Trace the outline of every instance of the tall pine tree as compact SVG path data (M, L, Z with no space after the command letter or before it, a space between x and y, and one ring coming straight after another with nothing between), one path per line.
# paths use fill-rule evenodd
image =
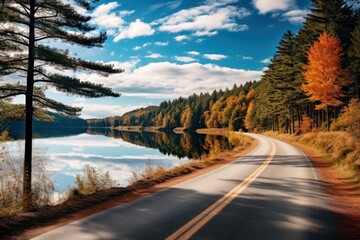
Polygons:
M124 70L115 69L110 65L90 62L74 57L67 51L45 45L45 40L54 40L86 47L101 47L107 37L105 33L95 36L90 36L86 34L95 29L87 23L92 18L78 13L75 8L80 7L89 11L93 10L92 4L98 0L73 0L69 1L53 0L2 0L0 4L1 27L0 34L0 44L1 48L0 61L0 75L16 74L27 77L25 82L20 81L16 84L8 84L0 87L0 99L21 95L25 95L26 102L25 113L25 148L23 188L24 206L28 210L31 206L32 138L32 129L33 113L38 109L52 109L71 116L76 116L82 109L73 107L46 97L44 93L45 86L50 86L68 94L84 96L94 98L108 96L119 97L119 94L100 84L95 84L65 75L48 71L48 65L61 70L74 70L95 72L104 76L113 73L120 73Z

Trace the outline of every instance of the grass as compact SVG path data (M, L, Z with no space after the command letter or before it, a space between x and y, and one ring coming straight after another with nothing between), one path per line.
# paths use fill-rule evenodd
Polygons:
M360 182L360 140L350 134L346 132L311 132L306 134L295 136L296 135L283 134L271 132L266 132L265 135L274 137L291 142L295 142L310 148L316 151L325 159L340 173L345 177L349 178L358 183Z
M5 143L0 143L0 213L0 217L9 216L23 212L22 192L23 184L23 154L14 155L10 155L10 151L8 145ZM54 190L54 186L49 175L46 171L45 161L43 161L41 151L35 148L33 156L33 163L32 172L33 170L32 196L34 207L39 208L52 204L52 197Z

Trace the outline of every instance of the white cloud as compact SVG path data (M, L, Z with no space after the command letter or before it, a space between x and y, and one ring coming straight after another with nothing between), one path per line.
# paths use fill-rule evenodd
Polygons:
M217 30L224 30L236 32L246 30L247 26L243 24L242 25L237 23L237 19L239 19L250 15L250 13L247 9L228 5L237 2L233 0L224 0L222 1L206 1L204 5L182 10L161 19L154 21L151 25L159 25L159 30L175 33L186 31L191 31L195 32L196 36L212 36L218 33Z
M242 59L245 60L253 60L253 57L247 56L243 56Z
M117 42L123 39L131 39L137 37L144 36L148 36L153 35L155 31L153 30L149 24L143 22L139 19L136 19L134 23L133 21L129 26L124 28L120 30L120 34L119 34L114 38L114 42Z
M104 116L110 116L121 115L127 112L146 106L145 104L135 105L129 105L123 106L120 104L113 105L107 104L98 104L82 102L83 103L78 103L72 104L72 106L77 107L82 107L83 109L81 113L81 117L87 119L89 119L100 116L106 117Z
M164 57L160 54L156 53L153 53L144 57L149 58L156 59Z
M277 1L271 0L252 0L252 2L255 8L259 10L260 14L264 14L266 13L280 10L285 11L295 6L295 1L293 0L275 0Z
M287 12L282 15L283 18L291 23L296 24L300 24L304 22L305 18L304 17L311 11L307 10L301 10L297 9L299 10L292 10Z
M228 56L220 54L204 54L204 57L207 59L217 61L227 58Z
M150 45L152 45L152 43L150 42L146 42L148 43L145 43L141 46L136 46L132 49L135 51L137 51Z
M155 42L154 45L159 46L166 46L170 43L168 41L166 42L161 42L157 41L159 42Z
M114 61L107 62L106 64L110 64L114 66L115 69L123 69L127 72L130 72L142 61L136 57L134 58L133 58L129 61L122 62Z
M191 57L185 56L176 56L173 58L177 61L183 62L187 63L197 61L197 60Z
M184 35L181 35L174 37L175 40L179 42L183 41L184 40L189 40L190 38L188 36Z
M200 53L196 51L188 51L190 52L186 52L190 55L195 56L200 55Z
M206 30L202 31L198 31L193 34L193 36L213 36L218 34L218 31L211 31Z
M150 7L148 12L152 12L157 10L161 8L166 8L172 10L177 8L182 4L182 0L173 0L175 1L171 1L163 3L158 3L151 6Z
M194 93L207 92L211 92L216 89L224 89L227 87L232 87L236 82L238 85L248 81L259 80L262 74L262 71L253 71L223 67L213 64L201 64L197 62L181 64L166 62L154 62L120 74L113 74L106 78L94 74L79 76L81 79L90 81L96 83L101 83L108 87L110 87L119 92L124 96L133 96L151 98L167 98L171 99L181 96L188 96Z
M112 28L118 28L122 26L125 22L122 18L121 16L117 16L116 13L112 13L110 12L119 7L119 4L116 2L110 2L106 4L103 4L97 7L92 14L93 20L92 18L91 23L96 24L100 27L107 29Z
M131 11L127 10L122 10L124 11L120 11L119 14L120 17L124 17L130 15L131 15L136 11L132 10Z
M115 52L113 51L109 54L112 56L116 55L115 54Z
M261 61L262 63L267 64L271 63L271 58L267 58L265 59L264 59Z

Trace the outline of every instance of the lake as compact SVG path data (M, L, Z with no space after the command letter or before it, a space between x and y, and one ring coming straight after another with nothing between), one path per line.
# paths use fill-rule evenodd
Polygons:
M122 132L117 130L102 128L83 129L75 128L58 129L54 130L50 129L35 129L34 136L37 136L33 143L35 155L44 163L46 170L50 173L51 177L55 184L56 192L64 192L74 185L76 175L82 173L86 164L104 171L108 171L111 177L117 182L119 186L127 186L133 171L140 172L144 170L148 161L155 165L159 165L167 168L171 168L180 164L199 159L204 156L216 151L229 150L231 147L226 137L210 135L187 134L163 133L148 133ZM23 147L23 140L7 142L12 156L15 158L22 159Z

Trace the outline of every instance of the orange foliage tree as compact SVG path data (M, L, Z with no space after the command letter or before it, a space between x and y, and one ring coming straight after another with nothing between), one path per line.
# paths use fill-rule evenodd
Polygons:
M306 83L302 84L302 89L312 102L321 102L316 107L317 110L324 109L327 111L328 117L328 130L329 128L329 115L328 106L338 106L341 102L339 99L345 95L342 88L351 82L347 75L346 71L341 66L341 47L340 40L336 37L324 32L314 44L309 48L308 57L309 64L303 67L303 73Z

